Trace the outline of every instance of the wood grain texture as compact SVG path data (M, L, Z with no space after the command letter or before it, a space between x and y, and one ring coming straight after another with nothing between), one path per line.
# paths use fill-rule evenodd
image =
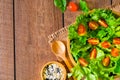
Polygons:
M110 5L111 5L111 1L109 0L86 0L87 3L89 8L91 9L104 7ZM68 10L67 9L64 15L64 20L65 18L64 22L65 26L67 26L74 22L76 18L76 16L78 16L81 12L80 13L81 9L78 9L80 10L76 12L72 12ZM79 7L79 0L70 0L73 1L78 4Z
M14 53L13 49L14 51L13 44L13 4L12 0L0 0L0 80L14 80Z
M56 58L52 53L48 44L48 35L56 31L61 28L62 28L62 13L56 8L55 8L53 4L53 0L19 0L15 0L15 19L16 23L15 23L16 43L16 79L19 80L41 80L40 76L40 72L42 67L45 63L49 61L56 60Z
M120 0L112 0L112 4L116 4L120 3Z
M107 6L111 5L111 0L86 0L86 2L87 2L90 9L99 8L103 8Z

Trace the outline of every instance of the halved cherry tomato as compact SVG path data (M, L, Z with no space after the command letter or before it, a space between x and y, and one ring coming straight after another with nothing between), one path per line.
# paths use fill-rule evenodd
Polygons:
M73 2L69 2L68 7L67 5L67 9L74 12L78 10L78 8L77 4Z
M106 24L105 20L101 19L97 21L99 22L98 23L102 26L106 28L108 27L107 22Z
M110 58L108 56L104 58L102 62L104 66L108 66L110 62Z
M105 41L101 43L101 46L104 48L108 48L112 45L107 41Z
M96 58L97 54L97 51L95 47L93 50L92 48L92 51L90 53L90 59L92 59Z
M77 31L79 32L77 33L81 36L85 35L86 31L86 29L84 25L80 24Z
M98 27L99 26L97 22L94 21L90 21L89 24L89 28L93 30L96 30Z
M113 40L113 44L120 44L120 38L114 38Z
M111 53L112 56L115 57L119 56L119 49L117 48L112 48Z
M78 60L82 66L87 66L88 64L88 62L83 58L79 58L79 60Z
M88 43L92 45L96 45L99 44L99 39L95 38L89 38L88 41Z

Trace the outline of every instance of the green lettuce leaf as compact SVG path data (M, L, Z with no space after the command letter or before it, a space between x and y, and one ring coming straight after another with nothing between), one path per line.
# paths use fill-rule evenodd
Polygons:
M120 75L120 58L117 62L117 65L115 69L114 68L114 72Z
M77 65L73 68L72 69L72 75L78 79L76 80L81 80L85 75L85 73L83 69L82 68L78 62Z

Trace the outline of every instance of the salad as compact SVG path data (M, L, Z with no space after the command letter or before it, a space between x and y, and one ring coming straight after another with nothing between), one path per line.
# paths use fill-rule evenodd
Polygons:
M68 36L70 40L70 51L76 63L76 65L72 68L72 72L68 75L73 76L78 80L84 79L85 80L114 80L114 77L120 75L120 17L115 14L110 10L106 9L95 9L90 12L84 13L85 14L80 14L76 19L75 23L69 26L68 31Z

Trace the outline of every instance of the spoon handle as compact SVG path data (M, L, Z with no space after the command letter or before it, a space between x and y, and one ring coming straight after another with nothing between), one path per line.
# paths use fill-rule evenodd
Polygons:
M66 57L63 59L70 72L71 72L72 67L73 69L72 64L70 64L70 63Z

